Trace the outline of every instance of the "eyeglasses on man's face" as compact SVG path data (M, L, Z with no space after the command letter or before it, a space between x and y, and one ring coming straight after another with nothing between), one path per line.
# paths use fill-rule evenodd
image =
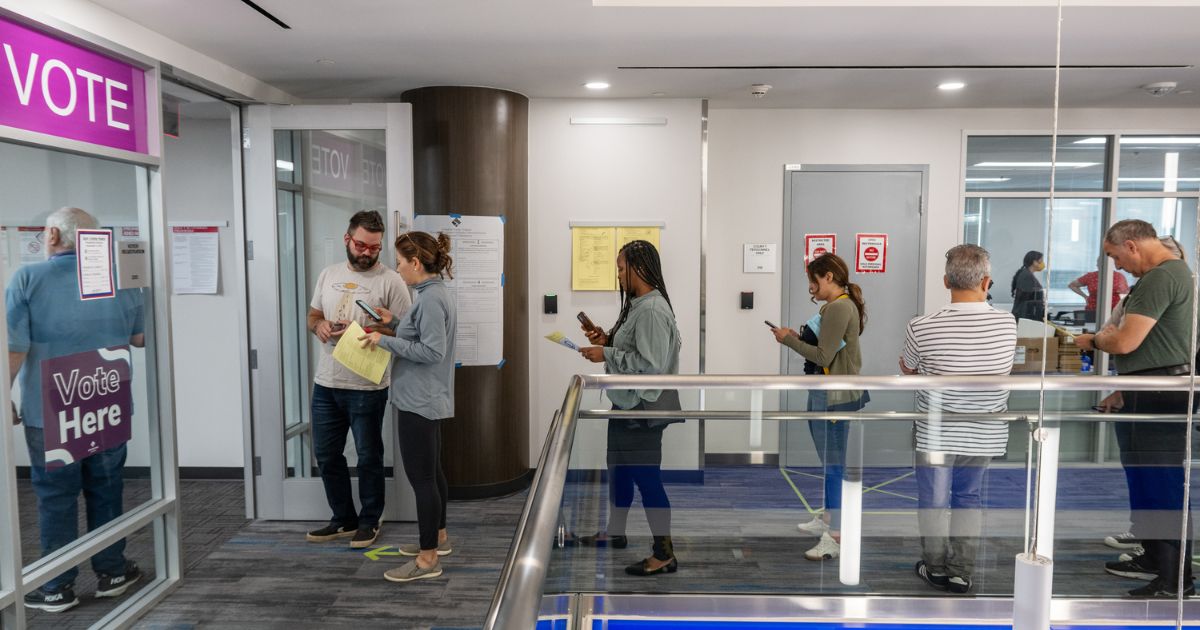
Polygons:
M371 245L354 238L350 238L350 241L356 250L366 253L377 253L382 250L382 245L380 244Z

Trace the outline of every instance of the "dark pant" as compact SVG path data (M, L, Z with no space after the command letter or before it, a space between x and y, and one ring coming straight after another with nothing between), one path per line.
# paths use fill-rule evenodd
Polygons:
M662 479L661 467L663 426L652 427L644 420L622 418L609 420L607 449L610 513L607 531L610 535L625 535L629 511L632 505L635 486L640 493L653 538L653 555L660 560L670 560L674 555L670 537L671 525L670 503Z
M331 523L349 528L377 527L385 506L385 478L383 460L382 424L388 396L386 389L370 391L329 388L315 383L312 398L312 418L314 450L329 505L332 511ZM353 432L358 461L357 466L361 512L355 510L349 471L344 453L348 431Z
M432 550L438 547L438 531L446 528L446 507L448 500L448 485L441 463L442 440L441 433L442 420L432 420L411 412L399 411L397 419L399 446L405 473L415 493L420 546L421 550Z
M1180 555L1184 556L1184 582L1189 585L1192 580L1192 525L1189 513L1185 545L1181 546L1180 534L1184 512L1184 465L1187 425L1183 423L1129 422L1127 440L1122 453L1122 463L1126 462L1131 505L1134 509L1133 532L1143 543L1146 563L1158 570L1159 576L1172 585L1178 582ZM1160 414L1187 414L1188 392L1141 391L1137 392L1123 392L1124 404L1123 410L1129 413Z
M41 553L44 557L78 539L78 497L82 491L85 500L87 528L90 532L122 515L123 483L122 475L127 451L125 444L95 454L80 461L52 470L45 469L44 429L25 426L25 436L31 462L32 486L37 497L41 543ZM98 575L124 575L126 569L125 540L122 539L91 557L91 566ZM45 591L58 592L73 584L78 574L78 568L72 568L44 584Z

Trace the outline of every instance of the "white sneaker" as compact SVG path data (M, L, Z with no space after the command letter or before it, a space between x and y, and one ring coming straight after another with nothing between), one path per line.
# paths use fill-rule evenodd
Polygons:
M822 534L818 544L805 552L805 558L809 560L816 561L827 560L837 558L840 554L840 544L835 540L827 532Z
M801 532L813 536L820 536L829 530L828 524L826 524L819 513L811 521L799 523L796 528Z
M1141 542L1132 532L1126 532L1113 536L1107 536L1104 540L1104 544L1111 548L1125 550L1136 548L1141 546Z

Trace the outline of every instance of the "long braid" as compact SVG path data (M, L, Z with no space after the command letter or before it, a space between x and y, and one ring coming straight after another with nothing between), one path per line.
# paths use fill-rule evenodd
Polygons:
M667 302L673 313L673 306L670 301L662 271L660 257L654 245L644 240L635 240L624 245L618 254L624 256L627 269L631 270L653 289L658 291ZM622 306L620 314L616 323L608 334L608 345L612 345L617 331L626 321L634 296L631 290L622 290Z

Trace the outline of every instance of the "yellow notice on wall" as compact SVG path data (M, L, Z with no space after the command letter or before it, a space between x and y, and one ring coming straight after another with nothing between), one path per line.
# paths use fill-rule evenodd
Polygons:
M656 226L649 227L643 226L627 226L616 228L617 250L619 251L621 247L630 242L636 240L644 240L650 242L661 253L660 240L660 227Z
M572 227L572 289L578 291L611 291L616 290L615 260L616 256L616 227Z
M362 348L358 338L366 334L363 328L356 322L351 322L347 331L343 334L332 353L333 358L355 373L371 382L378 384L382 381L385 371L391 360L392 354L378 347Z

